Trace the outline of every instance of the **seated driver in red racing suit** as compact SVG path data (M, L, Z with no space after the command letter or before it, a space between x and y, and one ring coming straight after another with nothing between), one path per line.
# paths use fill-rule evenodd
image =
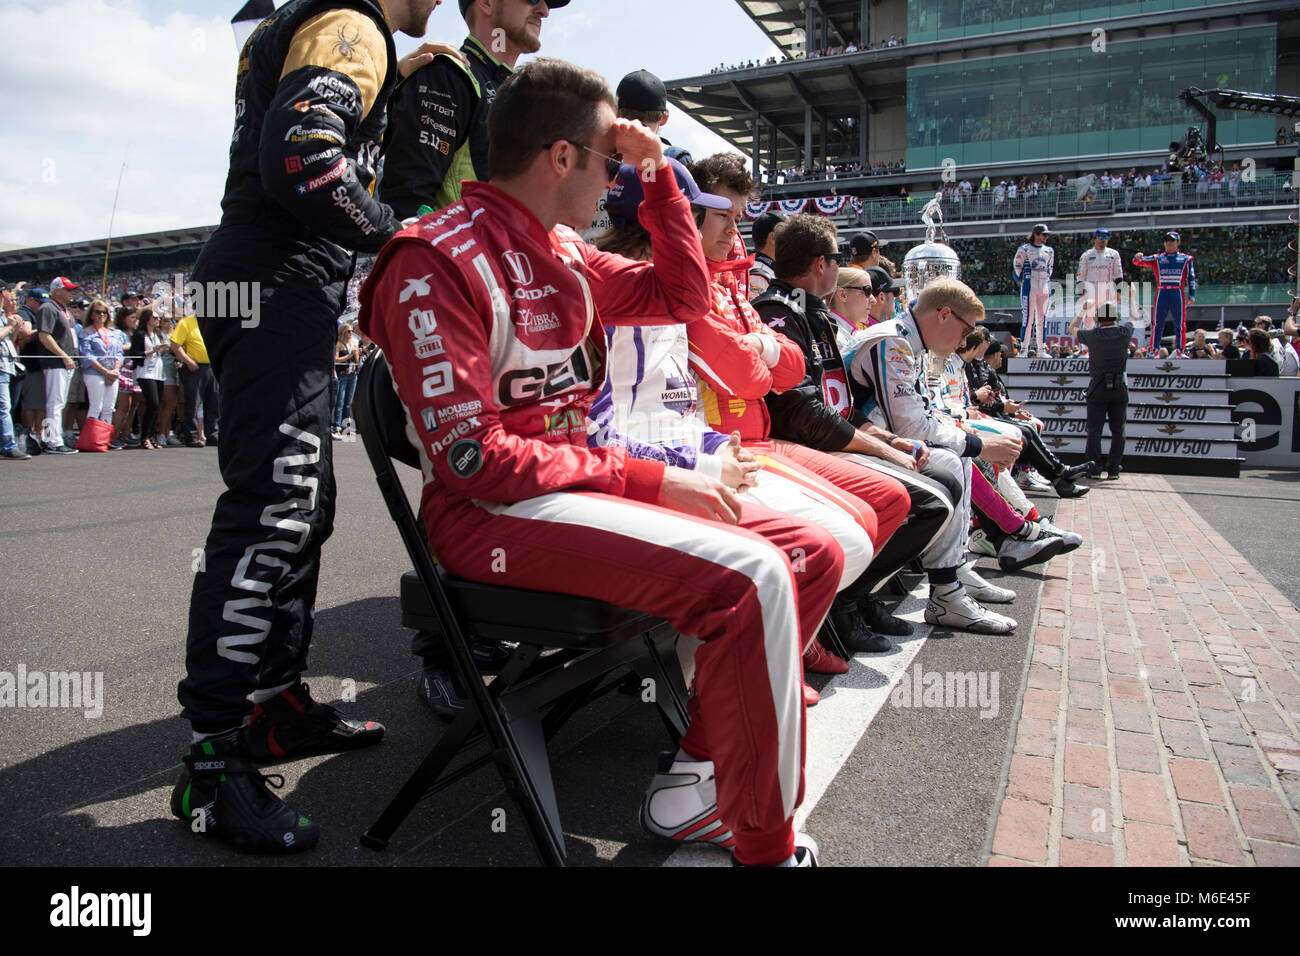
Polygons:
M422 514L433 551L449 572L467 579L593 597L663 616L680 632L703 640L696 654L697 707L681 748L684 758L712 765L717 802L701 817L701 827L720 821L733 835L736 862L755 865L811 865L815 847L796 839L791 820L803 794L804 732L800 650L822 623L842 572L843 552L827 532L801 519L738 501L729 489L706 475L628 456L624 448L586 446L585 416L606 374L603 325L682 323L700 317L711 307L710 282L689 205L671 175L649 175L667 169L659 140L638 123L615 119L615 100L599 74L543 57L511 76L499 90L488 124L493 182L466 184L460 201L402 231L384 248L362 292L361 328L384 349L423 460ZM652 235L653 263L638 263L588 247L566 223L589 223L620 154L648 174L640 219ZM795 574L790 555L803 548L804 573Z

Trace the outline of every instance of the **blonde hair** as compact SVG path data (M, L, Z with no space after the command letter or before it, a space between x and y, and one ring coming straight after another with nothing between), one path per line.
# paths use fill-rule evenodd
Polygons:
M969 286L954 278L942 276L932 280L921 292L914 311L918 316L948 307L972 324L976 324L984 319L985 311L984 305Z
M865 270L851 266L844 266L839 269L837 280L837 289L842 289L851 286L861 286L866 288L870 291L872 284L868 275Z

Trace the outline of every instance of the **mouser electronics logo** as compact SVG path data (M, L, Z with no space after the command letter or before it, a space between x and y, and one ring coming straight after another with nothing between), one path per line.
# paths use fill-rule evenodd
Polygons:
M347 196L347 186L339 185L331 195L335 203L350 220L362 231L363 235L369 235L377 230L359 206Z

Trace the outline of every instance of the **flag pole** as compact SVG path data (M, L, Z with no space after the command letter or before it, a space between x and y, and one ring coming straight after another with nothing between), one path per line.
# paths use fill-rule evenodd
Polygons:
M101 282L101 290L100 297L107 300L107 277L109 254L111 247L111 239L116 207L120 192L120 188L126 165L124 157L116 187L110 218Z

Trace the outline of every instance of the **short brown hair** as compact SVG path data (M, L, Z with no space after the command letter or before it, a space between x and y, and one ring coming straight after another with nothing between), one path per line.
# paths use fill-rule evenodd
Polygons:
M753 199L756 193L757 183L748 169L745 157L737 153L720 152L701 159L692 164L689 169L698 187L705 192L714 192L719 188L726 188L748 200Z
M1254 356L1266 355L1271 354L1272 348L1272 340L1268 333L1261 329L1254 328L1249 331L1249 341L1251 350Z
M639 121L648 126L652 124L661 124L667 112L666 110L638 110L621 107L616 111L619 118Z
M822 216L800 213L790 217L775 229L775 257L773 271L777 277L786 280L801 276L809 270L818 257L828 254L828 249L838 250L836 227L830 219Z
M592 244L602 251L615 254L638 261L651 261L651 236L648 230L638 222L632 222L621 227L613 226L594 237Z
M596 128L599 103L603 102L616 109L615 97L600 74L559 59L546 57L534 60L512 74L498 90L488 117L490 178L510 178L523 174L541 149L560 140L590 147ZM589 157L586 150L581 150L578 164L584 166Z
M983 320L986 308L970 287L958 280L947 276L933 278L919 295L914 313L918 316L947 307L957 313L968 322L977 323Z

